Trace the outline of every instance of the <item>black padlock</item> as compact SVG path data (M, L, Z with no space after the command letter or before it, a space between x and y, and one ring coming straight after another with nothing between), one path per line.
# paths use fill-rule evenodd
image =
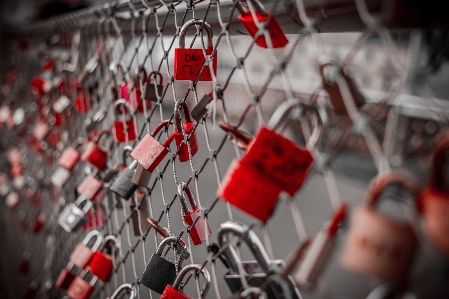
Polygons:
M179 256L177 267L175 264L161 256L166 245L170 243L176 244L178 241L177 237L171 236L164 239L160 244L156 252L152 255L140 280L143 285L152 290L160 294L162 294L165 288L169 284L173 284L176 278L177 274L176 267L181 268L182 263L184 258L181 256Z
M148 75L144 89L144 91L143 95L145 100L150 100L154 102L158 102L158 94L160 98L161 97L162 97L164 90L162 74L156 71L153 71ZM159 83L153 82L155 83L151 83L151 81L154 77L154 81L159 78ZM157 94L156 92L157 89Z
M87 219L86 214L92 206L92 202L84 196L81 196L73 203L68 204L61 213L58 219L58 223L65 231L70 232L76 231L85 223ZM80 207L82 203L85 203L81 209Z
M109 188L113 192L122 198L128 200L137 189L139 186L133 183L133 179L136 172L137 165L138 165L137 161L133 161L129 166L126 166L126 156L132 151L132 147L126 146L123 153L123 162L122 167L124 167L122 171L118 176L113 183Z

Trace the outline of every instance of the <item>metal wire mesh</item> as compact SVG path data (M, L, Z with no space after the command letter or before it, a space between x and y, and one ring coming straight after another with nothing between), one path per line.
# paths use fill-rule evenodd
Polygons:
M3 121L2 140L4 153L14 148L19 149L25 172L12 182L21 202L2 206L1 229L5 242L1 242L3 297L10 298L22 295L33 282L37 285L37 296L41 298L62 298L66 293L54 287L55 280L69 261L69 255L90 229L97 229L105 235L114 235L118 240L114 273L109 283L96 283L95 298L106 298L124 282L136 285L139 298L158 298L157 294L140 285L140 278L150 257L161 241L155 231L140 218L142 235L135 235L132 217L147 203L149 215L172 234L184 240L191 254L187 262L200 264L208 270L212 277L208 298L227 298L231 295L222 278L226 270L216 255L206 249L217 239L214 233L203 245L193 246L189 237L189 228L182 220L178 188L183 183L189 186L213 234L225 220L234 219L247 223L260 236L271 259L285 259L304 240L320 228L343 200L354 206L361 204L367 183L377 173L384 173L394 168L404 168L422 178L426 178L436 136L446 126L447 110L445 103L429 97L425 100L409 96L402 105L400 100L407 88L407 79L419 56L415 51L421 47L420 33L410 31L396 36L381 25L368 11L363 0L355 1L358 15L365 25L357 33L318 33L314 24L320 21L306 14L303 0L294 4L303 27L298 27L297 34L288 34L289 44L283 49L261 49L250 36L238 36L232 33L238 11L231 1L218 1L161 3L154 7L138 9L131 3L127 12L116 12L113 5L81 18L59 18L53 23L45 23L30 29L35 35L28 38L29 50L18 53L13 42L5 52L14 60L9 63L20 77L2 90L3 105L12 109L22 108L26 115L23 123L10 127ZM108 166L111 170L121 164L125 145L135 146L163 120L173 118L175 105L185 100L191 111L203 96L214 90L207 116L195 124L194 130L199 139L199 152L187 162L179 162L177 149L172 145L169 154L157 167L147 188L141 188L129 201L137 204L135 209L104 186L91 210L88 224L78 232L68 234L57 225L57 219L64 206L75 200L74 190L93 169L83 162L73 172L67 184L59 191L48 180L57 168L57 158L64 148L80 137L87 141L86 121L91 120L97 111L106 111L106 116L96 128L111 130L115 121L124 119L115 115L113 87L118 91L126 83L131 96L138 85L135 78L138 67L162 73L164 88L156 103L142 113L134 111L139 135L136 141L123 143L104 142L110 151ZM272 218L264 225L217 198L216 192L231 161L244 153L217 125L222 120L254 134L259 127L265 125L277 107L288 98L308 97L317 93L316 100L326 108L329 121L316 153L319 162L301 190L292 198L282 197ZM212 72L212 82L174 81L174 49L178 47L181 26L190 19L213 20L213 49L218 55L217 76ZM341 116L335 114L323 89L317 61L327 55L337 55L362 88L369 102L361 110L349 109L349 115ZM61 126L53 125L44 143L36 144L28 137L40 114L63 94L73 100L79 97L79 90L70 86L95 54L99 55L98 66L83 81L89 108L86 113L78 113L73 108L65 114ZM365 279L339 269L336 255L315 292L302 292L303 298L362 298L379 282ZM435 298L444 291L444 275L436 274L430 279L419 280L436 263L441 263L423 241L423 252L414 271L412 290L418 293L424 289ZM42 98L31 93L29 86L30 79L42 72L41 63L52 58L57 69L52 78L58 77L67 85ZM301 144L310 137L310 122L303 118L289 122L285 134ZM192 27L188 32L186 46L207 50L207 37L201 29ZM43 231L33 234L32 228L39 214L47 216ZM199 294L201 285L190 282L183 289L192 296ZM275 0L264 5L274 15L283 3ZM30 269L21 274L15 271L24 260L29 260ZM415 98L418 115L404 112ZM255 13L254 2L247 1L251 13ZM175 260L179 257L171 251L166 256ZM262 25L258 24L261 33L270 40ZM169 136L166 129L160 136L161 141ZM435 287L429 291L426 287L430 280ZM344 238L346 228L341 228L340 237ZM251 258L243 248L242 257Z

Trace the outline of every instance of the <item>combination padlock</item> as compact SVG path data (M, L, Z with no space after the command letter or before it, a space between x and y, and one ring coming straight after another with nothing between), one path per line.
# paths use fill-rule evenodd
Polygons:
M410 221L399 222L379 213L375 211L376 205L384 188L390 185L398 185L409 192L416 197L419 193L416 182L413 178L397 173L391 173L383 176L378 175L371 182L368 190L367 201L366 205L354 212L351 218L350 228L347 234L345 245L342 251L340 262L346 268L353 271L364 273L394 282L402 282L406 277L413 260L415 249L417 244L417 240Z
M327 56L322 56L320 59L320 64L319 69L322 79L322 86L327 93L330 101L334 109L335 114L339 115L348 114L347 108L348 102L345 102L345 97L351 97L346 100L351 102L355 109L362 107L366 102L365 98L359 90L354 80L335 59ZM349 92L348 94L344 94L345 90Z
M92 202L83 196L81 196L73 203L68 204L64 209L59 216L58 220L58 224L66 231L70 233L78 230L86 221L86 214L92 206ZM84 202L84 205L81 209L80 207Z
M257 19L257 22L254 20L252 12L248 9L243 7L242 2L246 2L240 0L234 1L236 2L236 8L239 10L240 14L238 18L241 23L252 37L257 45L263 48L282 48L288 44L288 40L284 33L282 29L274 17L270 15L270 13L266 11L259 5L257 1L250 0L251 4L255 8L254 13ZM267 43L266 36L258 29L265 27L268 32L270 39L271 43ZM262 24L267 24L263 27Z
M175 281L174 281L173 285L168 284L162 294L161 299L194 299L186 293L180 290L181 284L183 280L187 273L194 271L196 277L201 273L204 279L204 286L200 294L200 298L205 298L208 292L210 283L210 277L209 273L205 268L198 264L191 264L182 268L176 277ZM182 285L185 286L185 284Z
M297 299L302 298L293 281L292 277L288 275L284 280L270 279L281 273L281 270L284 266L284 260L277 260L271 261L262 243L256 234L246 225L237 221L227 221L221 224L217 232L219 245L222 249L228 265L230 269L225 276L225 280L229 288L233 294L240 293L242 289L242 279L246 280L248 286L259 287L263 286L268 298L279 299L284 299L288 298ZM228 236L231 235L246 243L256 261L241 261L233 245L233 240ZM244 274L243 278L240 273Z
M212 233L209 226L207 225L205 220L201 217L201 208L197 206L190 189L185 183L178 184L178 193L180 198L181 204L182 209L183 219L186 225L190 226L189 233L190 237L194 245L199 245L206 241L207 239ZM188 199L190 203L191 208L189 209L187 205L184 193L186 194Z
M129 154L133 150L131 146L125 146L124 148L123 155L122 170L111 186L108 188L113 192L122 198L128 200L134 193L137 190L138 186L132 182L136 172L136 168L138 164L135 160L127 166L126 158Z
M184 23L180 31L179 40L179 48L175 48L174 67L174 80L207 81L212 81L211 68L213 69L214 75L216 75L217 69L217 51L215 51L211 59L209 58L213 51L213 32L209 24L200 19L193 19ZM205 51L207 58L205 57L203 49L185 49L185 37L187 29L193 25L199 25L206 30L208 37L207 49Z
M115 120L113 126L113 130L116 141L122 143L136 140L137 135L136 121L133 115L133 111L130 105L124 99L120 99L114 102L114 114ZM117 113L117 111L121 105L127 107L128 113L123 108L123 114L131 116L123 120L119 120Z
M84 278L89 272L90 271L86 268L79 276L75 276L75 277L70 285L67 290L67 295L71 297L73 299L85 299L89 298L93 291L95 286L95 284L98 280L99 279L95 275L91 278L90 282L87 282Z
M104 238L99 248L95 251L90 260L88 266L92 274L96 276L101 280L105 282L109 281L111 276L114 269L114 257L118 250L117 240L114 236L110 235ZM110 254L105 251L109 248Z
M153 71L147 76L144 91L144 98L145 100L149 100L153 102L158 102L159 98L162 97L164 91L163 78L161 73L156 71ZM151 83L152 79L154 79L154 83Z
M175 268L180 268L183 262L183 256L180 255L178 258L178 264L176 265L170 261L162 257L163 251L166 246L171 243L176 244L178 241L177 237L171 236L166 238L162 241L158 247L156 252L152 255L140 280L143 285L152 290L160 294L164 292L165 287L170 284L173 284L176 278L177 269Z
M445 178L446 180L445 170L448 163L447 158L447 154L449 147L449 138L445 137L442 142L440 142L434 155L432 169L429 182L420 197L418 208L422 215L424 222L424 226L427 236L432 244L445 255L449 255L449 189L446 184Z
M184 162L188 161L197 153L198 149L198 140L195 129L195 124L191 119L189 110L186 102L184 101L179 105L175 105L174 117L175 121L174 123L175 125L174 135L177 149L178 149L178 157L180 162ZM180 105L183 111L185 121L182 123L181 116L179 112ZM190 146L190 152L188 151Z
M96 178L93 174L88 174L83 180L76 188L77 197L78 196L82 196L89 200L93 200L98 193L102 190L104 184L102 180Z
M162 145L154 138L160 131L166 127L171 124L170 120L165 120L160 123L153 131L151 134L147 134L137 145L131 153L131 156L141 165L150 172L153 172L154 170L165 157L169 151L169 147L174 138L173 132Z
M145 192L141 190L137 189L136 194L136 199L131 199L130 204L130 211L132 220L134 235L136 236L140 236L148 231L151 226L147 221L143 221L149 217L148 202Z
M91 141L88 142L84 151L81 157L81 159L96 167L98 170L102 170L106 167L107 161L109 154L107 150L99 144L99 142L102 136L111 136L111 131L107 129L103 129L105 130L98 131L94 136Z
M123 298L123 294L126 292L128 292L128 298L131 299L135 299L137 295L137 292L135 287L134 287L130 284L122 284L115 290L111 297L106 298L108 299L112 299Z
M289 274L293 272L292 276L297 286L306 289L311 289L315 287L319 278L323 271L332 253L333 253L336 241L336 233L342 221L344 220L346 212L346 205L343 204L334 214L329 224L326 224L324 228L317 233L311 240L308 240L299 247L283 271L285 274Z
M260 128L243 157L239 160L235 159L231 164L222 181L222 185L217 192L217 196L250 215L265 223L275 210L280 192L285 192L292 196L298 191L314 163L313 151L319 143L323 130L325 117L321 115L322 111L314 104L306 104L298 99L290 99L280 105L273 114L267 126ZM281 127L282 122L291 111L298 107L310 110L315 116L315 127L304 149L276 132L277 128Z

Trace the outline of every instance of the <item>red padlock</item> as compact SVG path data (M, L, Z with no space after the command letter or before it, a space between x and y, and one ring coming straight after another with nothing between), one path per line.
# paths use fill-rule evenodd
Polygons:
M175 105L174 120L175 118L175 129L174 134L175 138L176 146L178 150L178 157L180 162L188 161L197 153L198 149L198 141L196 133L194 130L195 126L194 122L191 119L189 110L186 102L185 101L180 104L183 110L185 120L182 124L181 116L179 112L179 105ZM189 145L190 147L190 154L189 151Z
M40 232L45 223L47 219L46 215L42 213L40 213L36 218L35 223L33 228L33 232L36 234Z
M88 101L86 97L84 88L80 86L78 86L77 89L77 97L75 100L75 107L79 114L80 113L84 113L88 110L89 106L88 105Z
M67 290L73 282L73 281L77 275L67 269L63 269L57 279L55 283L55 286L60 289Z
M438 146L433 158L433 164L429 182L427 186L420 196L419 209L423 217L425 230L432 244L439 250L446 255L449 255L449 189L446 184L447 180L445 181L446 176L445 171L448 160L447 159L447 153L449 149L449 136L445 136L443 140Z
M93 209L90 209L86 215L87 219L86 223L81 227L81 230L87 230L94 229L103 225L107 220L106 214L102 205L100 202L102 198L98 198L101 194L102 193L98 193L93 199L94 204L92 208Z
M87 162L94 166L99 170L103 170L106 166L107 160L109 155L107 150L99 145L99 141L102 136L106 135L111 136L111 131L107 129L102 130L97 132L90 142L88 142L84 151L81 157L82 160Z
M154 170L169 152L168 148L173 140L174 138L174 133L171 134L164 143L165 144L160 144L154 137L164 128L171 124L170 120L165 120L160 123L153 131L151 134L147 134L133 150L130 155L141 165L150 172L154 171Z
M192 241L194 245L199 245L206 241L208 237L212 234L210 228L202 217L201 214L201 208L197 206L190 189L185 183L178 184L178 193L180 197L181 204L184 222L190 227L189 234ZM188 208L184 194L186 194L191 206L191 209Z
M101 280L105 282L109 281L111 276L114 269L114 254L117 249L118 251L117 244L117 240L114 236L110 235L103 239L102 243L98 249L93 255L88 265L91 272ZM109 248L110 249L111 255L104 251Z
M68 268L73 264L74 265L81 269L83 269L87 266L91 259L93 255L99 248L102 241L102 237L101 233L97 230L91 230L85 237L82 242L77 245L74 250L70 256L70 262ZM88 246L89 242L94 238L96 239L92 247Z
M83 196L88 200L92 200L101 190L103 186L103 181L100 180L94 177L94 175L90 174L89 175L85 177L81 183L77 186L76 191L78 194L77 198L78 197Z
M93 276L93 277L90 282L87 282L84 278L89 271L88 269L85 269L80 275L75 277L70 285L67 290L67 295L68 295L73 299L87 299L92 293L94 289L95 284L98 280L97 276Z
M379 175L373 179L369 187L366 205L354 212L351 218L351 225L346 238L346 242L341 255L341 264L346 268L358 272L364 273L397 283L405 280L412 263L417 243L417 239L414 232L410 221L399 222L392 219L375 211L375 208L382 191L388 185L398 185L411 193L416 197L420 194L415 179L395 172L384 176Z
M262 127L249 145L246 154L239 160L234 160L223 179L221 187L217 192L217 196L230 203L241 210L263 222L267 221L274 211L280 192L284 191L292 197L301 186L314 161L311 151L315 149L321 137L323 129L323 117L317 107L313 104L305 104L297 99L290 99L279 106L273 115L267 127ZM275 132L286 114L297 107L311 110L315 115L316 124L304 150L288 139Z
M71 146L67 147L61 155L58 160L58 164L62 167L63 167L69 171L72 171L79 160L81 156L81 155L77 150L80 146L84 144L84 140L80 138Z
M238 18L242 24L251 36L256 39L255 41L257 45L263 48L267 48L272 46L274 48L279 48L283 47L288 44L288 40L284 33L282 29L274 17L272 16L262 8L261 8L257 2L250 0L255 9L253 12L257 19L257 24L253 17L252 11L244 8L240 0L237 0L236 4L236 8L239 10L240 14ZM263 33L259 34L259 28L263 28L262 24L266 24L264 23L268 22L265 27L270 37L271 46L269 46Z
M174 80L208 81L212 81L212 77L210 69L212 68L215 76L217 71L217 51L215 51L211 60L210 61L205 57L203 49L185 49L185 36L188 28L193 25L199 25L206 29L208 37L208 44L205 52L208 57L213 53L213 32L209 24L200 19L193 19L186 22L181 29L179 39L179 48L175 48L174 67ZM212 62L212 66L208 65Z
M183 280L187 273L194 271L195 273L194 278L201 273L204 279L204 286L200 294L200 298L206 298L209 289L210 281L210 276L208 272L205 268L198 264L191 264L182 268L179 272L172 286L168 284L164 290L160 299L194 299L184 292L180 290L181 284Z
M116 141L122 143L136 140L137 134L136 123L135 119L133 115L133 110L129 104L124 99L120 99L114 102L114 111L115 119L113 127L114 134ZM125 106L128 112L123 111L124 116L128 113L131 117L124 120L120 120L117 114L117 110L118 110L120 106Z

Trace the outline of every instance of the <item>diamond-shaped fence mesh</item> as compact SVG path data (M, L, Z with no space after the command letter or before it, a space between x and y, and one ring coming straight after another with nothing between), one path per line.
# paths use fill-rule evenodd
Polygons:
M210 286L206 298L243 298L232 292L224 277L230 273L221 259L226 248L235 246L242 261L255 260L242 237L225 244L221 251L211 250L219 243L217 232L221 224L232 219L244 223L257 234L270 260L284 260L284 266L301 245L324 227L344 202L347 206L347 216L336 232L334 248L313 288L295 283L301 298L364 298L374 289L384 285L384 280L350 270L341 265L341 252L351 226L351 217L356 208L364 205L369 181L377 175L400 170L427 182L436 144L447 123L448 106L427 89L424 97L408 91L413 88L412 74L426 64L423 53L424 33L418 30L393 31L383 25L362 0L352 1L346 14L357 17L356 30L329 28L326 1L318 3L310 13L313 1L249 1L242 3L227 1L143 1L136 3L126 1L53 18L19 30L5 44L2 54L3 84L1 98L2 153L1 212L1 293L4 298L63 298L68 292L54 285L62 270L68 266L71 253L91 230L98 230L104 236L114 236L117 241L109 254L115 263L110 281L96 281L88 271L84 280L95 282L92 298L107 298L122 284L128 283L136 288L138 298L159 298L159 294L142 285L142 274L162 240L161 235L147 221L148 217L154 220L169 234L183 240L189 253L182 265L198 264L210 274ZM226 124L237 127L244 136L254 136L260 128L272 124L277 109L290 98L303 103L281 118L279 132L313 154L315 161L300 189L291 196L281 192L272 216L266 221L261 221L217 196L229 168L247 153L244 138L221 129ZM416 208L410 201L385 201L385 210L397 218L410 219L419 240L411 269L395 295L413 293L419 298L446 298L448 277L447 262L428 240L416 214ZM167 146L168 152L153 171L147 186L139 186L127 201L110 190L125 165L130 166L132 158L125 156L164 120L171 123L154 136L162 145L175 131L181 136ZM79 230L68 233L57 222L64 209L81 197L76 189L89 174L102 181L101 191L88 200L92 205L87 214L87 221ZM97 144L109 154L103 171L81 158L63 186L56 186L53 175L60 167L58 159L63 151L81 140L75 149L84 154L99 132L104 132ZM240 187L243 195L258 184L257 195L270 197L270 186L278 175L289 177L295 156L290 156L277 165L277 174L265 184L256 173L244 172ZM188 189L201 212L191 226L184 221L181 198ZM276 269L258 285L265 292L276 280L283 290L277 298L296 298ZM212 233L202 244L194 245L190 236L198 221L204 221ZM282 33L273 31L273 25L262 19L259 8L272 14L286 32L287 43L278 48ZM204 280L187 274L184 292L193 297L199 296ZM244 13L263 21L253 23L255 30L249 35L238 19ZM164 258L177 262L181 256L168 245L163 252ZM251 278L241 268L235 275L246 290ZM276 139L268 139L264 145L280 152L284 150ZM175 60L175 52L184 42L186 47L200 52L182 52ZM116 126L125 127L122 142L116 140ZM323 127L316 146L311 145L320 122ZM262 155L265 165L258 165L263 173L273 159ZM255 211L259 208L250 195L245 204ZM191 20L197 20L186 30L180 29ZM146 89L152 94L151 100L144 100ZM193 129L184 125L189 119L191 113ZM352 23L337 18L339 26ZM114 105L119 101L127 104L126 108ZM204 75L209 75L210 81L199 80ZM63 104L65 95L69 101L67 107ZM196 77L179 80L180 76ZM74 268L75 275L83 271ZM176 67L177 60L185 63Z

